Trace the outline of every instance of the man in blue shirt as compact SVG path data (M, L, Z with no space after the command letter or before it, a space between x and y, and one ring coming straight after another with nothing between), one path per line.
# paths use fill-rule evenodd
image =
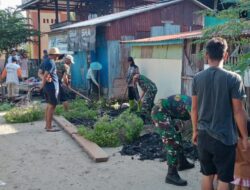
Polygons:
M55 108L58 103L59 85L58 77L57 75L55 61L59 57L60 53L58 49L59 48L51 48L49 51L49 55L48 59L44 61L43 65L44 73L42 77L42 83L41 87L44 91L47 103L47 105L45 113L46 127L45 127L48 132L52 132L59 131L56 129L52 129L52 121Z

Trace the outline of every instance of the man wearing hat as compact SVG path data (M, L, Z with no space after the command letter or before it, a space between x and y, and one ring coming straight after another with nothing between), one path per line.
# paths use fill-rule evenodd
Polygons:
M67 111L69 106L68 105L68 98L67 87L69 87L71 82L71 72L70 68L71 64L74 64L74 60L72 56L70 55L66 55L64 58L63 62L56 64L57 68L57 73L59 80L59 99L63 104L64 110Z
M57 129L52 129L52 120L55 108L58 103L59 85L55 62L60 55L59 49L54 47L49 50L49 55L48 59L44 61L43 65L44 73L42 76L42 82L41 89L43 89L45 94L47 105L45 113L46 126L45 128L47 132L54 132L59 130Z

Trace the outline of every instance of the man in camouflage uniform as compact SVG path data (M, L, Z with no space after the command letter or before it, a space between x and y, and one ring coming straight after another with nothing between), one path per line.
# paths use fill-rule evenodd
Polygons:
M153 107L151 116L157 128L157 132L161 135L163 143L165 144L166 153L167 153L168 172L166 177L165 182L176 185L183 186L187 185L187 181L180 178L179 173L178 175L177 168L180 172L182 170L189 169L194 167L194 165L188 162L183 154L182 139L181 130L180 132L181 121L190 119L191 105L191 98L187 96L183 95L175 95L167 98L159 100L159 102Z
M153 82L148 78L145 76L140 74L136 74L133 79L135 87L137 82L142 91L142 93L139 100L138 106L138 110L141 114L143 120L150 120L151 116L151 112L152 108L154 105L154 100L157 92L157 88L154 82Z
M67 87L70 86L71 80L71 70L70 68L71 64L74 64L74 60L72 56L70 55L66 55L63 61L56 64L57 69L57 73L59 80L59 100L62 104L63 103L64 110L67 111L69 107L68 102L69 91Z

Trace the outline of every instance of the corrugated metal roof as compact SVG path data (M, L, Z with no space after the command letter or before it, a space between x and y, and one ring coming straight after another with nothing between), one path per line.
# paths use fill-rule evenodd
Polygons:
M161 36L155 37L147 38L135 40L125 41L120 42L122 43L148 43L167 41L172 40L187 39L194 38L198 38L202 36L202 31L200 30L196 31L186 32L170 35Z
M108 15L103 16L88 20L80 22L66 26L52 30L53 31L63 30L75 28L91 26L94 26L110 22L116 20L131 16L137 14L152 10L167 6L181 2L186 0L174 0L170 1L151 4L150 5L142 6L131 9L124 11ZM196 5L205 9L210 9L210 8L201 3L196 0L189 0L195 3Z

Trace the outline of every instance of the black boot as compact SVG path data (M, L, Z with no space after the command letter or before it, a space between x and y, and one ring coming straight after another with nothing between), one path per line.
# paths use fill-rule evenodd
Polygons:
M171 184L178 186L185 186L187 185L187 181L180 178L180 177L177 171L177 168L172 166L169 166L167 175L165 181L166 183Z
M178 171L181 171L189 169L194 168L194 164L188 162L184 154L183 153L179 153L178 158L178 165L177 167Z

